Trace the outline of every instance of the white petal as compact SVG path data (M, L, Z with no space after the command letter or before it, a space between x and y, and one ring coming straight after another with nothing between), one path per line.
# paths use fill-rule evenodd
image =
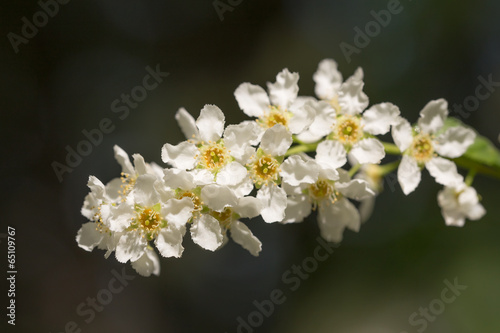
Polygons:
M379 164L385 156L385 150L382 144L378 139L372 138L366 138L356 143L351 150L350 153L356 160L359 164L368 164L366 163L375 164Z
M312 206L308 196L302 195L295 195L293 196L289 196L287 202L287 206L285 212L285 216L282 223L289 223L302 222L306 217L310 215L312 208Z
M399 108L391 103L383 103L374 105L363 113L362 122L364 131L373 135L382 135L388 133L391 125L395 125L397 123L400 112Z
M146 164L142 155L138 154L133 154L134 166L135 166L136 174L139 175L143 175L147 173L147 169Z
M345 196L352 199L360 200L375 196L375 192L370 188L368 183L364 180L360 179L354 179L345 183L341 183L337 182L334 187Z
M432 134L438 131L444 124L444 122L448 114L448 105L447 100L441 99L431 101L424 107L420 113L420 117L418 121L418 124L422 132Z
M163 170L165 169L154 162L149 162L151 163L146 163L146 169L148 174L150 174L154 175L158 178L162 178L163 176Z
M136 204L139 204L143 206L153 206L159 202L159 196L157 192L154 187L154 184L156 180L155 176L147 174L139 176L136 181L133 192L134 196L134 200Z
M196 157L198 153L198 150L194 144L184 141L175 146L167 143L163 146L162 151L162 161L170 164L176 168L186 170L194 168L196 164Z
M242 218L252 218L258 216L260 213L262 208L262 204L260 200L254 197L249 196L247 197L241 197L238 201L237 205L233 209L234 212L238 214Z
M129 260L133 262L138 260L143 254L146 249L147 243L146 239L138 232L128 232L122 235L117 245L115 252L116 259L121 263L125 263Z
M243 223L239 221L235 221L231 224L230 233L233 240L251 253L252 255L257 256L261 250L262 246L261 242L255 237L247 226Z
M264 110L268 110L270 103L268 96L266 92L262 87L248 83L243 83L235 90L234 95L240 108L246 114L251 117L260 117L264 114Z
M282 221L284 217L287 203L287 199L286 192L281 188L273 184L264 186L258 190L256 197L261 201L263 206L262 208L261 215L265 222L269 223Z
M204 204L205 204L211 209L220 212L226 207L231 206L235 206L237 203L237 198L234 192L226 186L215 184L211 184L203 187L201 191L201 198Z
M315 158L317 162L322 168L329 169L337 169L343 166L347 162L346 151L344 147L340 142L332 140L326 140L320 143L319 143L316 149L316 156Z
M247 174L247 169L238 162L231 162L222 168L217 174L217 184L224 185L234 185L238 184L243 181Z
M224 130L225 118L223 113L217 106L213 105L205 105L196 121L196 124L199 130L199 136L201 140L206 141L211 141L215 142L220 139Z
M309 108L315 111L315 116L313 121L307 130L303 132L298 135L298 139L306 143L310 143L315 142L326 136L330 133L332 129L332 125L335 123L336 115L335 111L330 104L324 101L316 101L312 102L309 102L304 105L305 108Z
M354 231L359 231L360 225L360 216L355 206L346 199L343 198L333 204L324 204L320 206L318 217L319 226L322 237L326 240L332 242L338 242L342 241L344 230L346 227Z
M322 168L320 170L318 178L321 179L335 180L333 181L339 180L340 174L339 176L339 171L341 171L344 169L336 169L338 170L327 168Z
M188 172L184 170L176 169L164 169L164 177L165 185L169 188L174 190L179 188L183 190L189 190L195 187L193 176Z
M97 246L103 239L103 235L97 228L97 224L93 222L89 222L82 225L77 234L76 239L79 247L89 252L93 250L95 246Z
M88 180L87 185L91 191L91 194L94 196L95 200L102 200L104 199L105 187L104 185L97 177L93 176L89 176Z
M194 242L203 248L207 250L214 251L222 245L223 241L223 237L220 225L218 221L213 217L204 213L200 218L194 220L190 230L191 232L191 236Z
M121 203L117 206L112 207L111 210L112 214L109 220L109 230L117 232L121 232L130 226L131 222L136 216L134 209L133 195L129 195L126 199L126 201Z
M289 120L288 127L291 132L295 134L299 134L305 130L311 125L314 120L316 114L316 110L311 106L312 102L307 102L304 104L303 100L299 100L294 102L289 108L289 110L292 114L292 116Z
M392 136L395 143L398 147L401 152L404 152L412 144L413 140L412 128L410 123L405 119L400 116L396 123L392 128Z
M165 203L161 205L161 214L164 219L167 220L168 225L174 225L177 229L181 230L191 217L194 209L194 204L190 197L185 197L181 199L170 199Z
M466 215L468 219L473 220L478 220L482 218L486 213L486 211L484 207L480 204L479 203L473 206L468 210Z
M459 205L461 206L465 206L465 207L474 205L478 203L479 199L476 190L472 187L466 186L466 185L462 188L455 188L453 197L457 200ZM458 197L455 195L459 193Z
M463 182L463 177L458 172L455 163L449 160L439 157L435 157L428 161L425 165L430 174L434 177L437 183L447 186L452 187L456 186Z
M284 68L276 77L276 82L273 84L269 83L267 84L269 92L270 99L273 105L279 106L286 110L290 106L297 97L299 88L297 83L299 79L299 73L290 73L288 69Z
M254 185L252 180L248 174L243 180L243 181L233 186L228 186L235 194L238 198L240 198L244 196L249 195L254 188Z
M116 145L112 148L114 148L115 158L117 161L122 167L122 172L131 175L135 175L135 171L130 161L128 154L121 148L117 145Z
M337 69L337 64L334 60L330 59L324 59L319 63L317 71L313 74L313 79L316 84L315 87L315 93L320 99L324 99L329 100L333 98L337 95L337 91L340 87L342 83L343 79L342 75Z
M461 212L453 210L447 210L443 209L441 212L447 226L451 226L462 227L465 225L465 217Z
M282 180L290 185L295 186L302 184L310 184L315 183L318 177L319 167L314 160L310 160L304 161L301 157L297 155L293 155L286 159L281 165L281 170L280 175L282 176Z
M245 121L237 125L229 125L224 132L224 144L230 151L231 156L235 158L238 162L246 163L247 160L255 150L250 146L259 144L259 138L261 130L260 126L254 121Z
M106 184L105 189L105 194L104 194L107 201L116 202L120 201L121 197L120 198L121 187L123 183L121 178L115 178L110 181L110 182Z
M188 111L184 108L180 108L177 112L175 116L175 118L180 126L181 130L187 139L195 139L199 138L199 132L194 119Z
M406 155L404 155L398 168L397 177L398 175L398 181L405 195L407 195L414 191L420 182L421 180L421 171L415 159L412 158Z
M375 197L370 197L372 198L368 198L361 201L359 206L358 208L360 215L361 219L361 223L365 223L371 216L374 210L375 202Z
M464 154L470 145L474 142L476 135L473 130L459 126L450 128L444 133L437 137L434 145L435 149L440 155L451 158L455 158L459 157Z
M262 138L260 146L266 154L270 154L273 156L283 156L291 145L293 141L291 133L281 124L277 124L271 128L267 129Z
M159 259L157 255L153 250L147 249L141 257L137 260L130 263L137 273L144 277L148 277L152 274L159 276L160 270L160 264Z
M198 186L211 184L215 183L215 178L214 173L207 169L194 169L188 172L193 176L193 182Z
M362 91L364 84L361 78L360 80L358 75L355 74L348 79L344 82L339 90L338 99L339 104L341 108L341 113L351 115L355 115L361 113L368 105L369 101L367 95Z
M182 255L184 248L182 245L183 237L185 233L185 227L178 229L174 227L169 227L167 228L163 228L158 235L155 244L158 249L160 253L163 257L173 257L178 258Z

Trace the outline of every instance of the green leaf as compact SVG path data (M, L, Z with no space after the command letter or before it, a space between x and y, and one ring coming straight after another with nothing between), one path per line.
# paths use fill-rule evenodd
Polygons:
M496 167L500 168L500 153L498 149L489 140L482 136L477 135L475 142L471 145L463 156L474 161L493 167Z
M474 142L468 149L463 156L465 158L478 163L493 167L497 167L500 168L500 152L491 141L484 137L480 135L474 129L469 126L465 125L458 119L451 117L447 118L443 127L439 132L443 132L452 127L461 126L472 129L476 132L476 138Z

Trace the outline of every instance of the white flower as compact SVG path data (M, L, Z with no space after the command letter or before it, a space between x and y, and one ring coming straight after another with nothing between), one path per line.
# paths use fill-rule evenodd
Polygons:
M305 106L306 100L297 98L299 88L297 83L299 79L298 73L290 73L287 69L283 69L276 77L276 82L272 84L268 83L269 96L262 87L248 83L243 83L236 89L234 94L239 106L245 114L251 117L258 117L257 122L261 127L262 134L267 129L272 127L277 124L281 124L294 134L297 134L303 131L311 124L314 119L314 110Z
M175 191L176 198L190 199L194 208L189 219L191 237L195 243L207 250L214 251L223 246L224 236L222 226L215 216L223 215L226 212L237 205L239 197L237 192L224 185L214 184L202 185L198 185L193 174L185 170L171 169L166 169L164 180L167 187Z
M354 74L338 87L334 98L327 103L323 101L310 104L316 112L316 120L307 131L297 137L304 142L314 142L325 136L329 139L341 142L354 161L360 164L378 164L385 155L385 150L380 141L372 136L386 134L392 125L396 124L400 112L398 107L390 103L380 103L364 111L368 104L368 98L363 91L363 71L359 68ZM333 96L332 92L328 97Z
M348 199L362 200L375 195L365 180L357 179L351 180L346 171L339 168L346 163L345 152L342 144L336 141L326 140L318 145L316 158L313 160L306 156L302 156L308 163L315 162L318 173L313 183L303 182L298 186L292 186L284 185L289 195L283 223L300 222L314 210L318 209L318 222L322 237L329 241L338 242L342 240L343 231L346 227L354 231L359 231L361 221L359 212L356 208Z
M269 223L283 220L287 200L285 191L278 185L280 178L280 168L282 157L285 154L292 143L291 133L281 124L279 124L267 129L262 138L259 149L256 154L247 165L251 179L259 189L256 196L262 203L262 208L261 213L263 220Z
M254 151L252 144L257 144L259 135L258 127L253 121L230 126L224 131L224 115L220 109L213 105L207 105L201 110L200 115L196 121L189 115L185 109L181 109L177 112L176 117L185 135L193 138L176 145L165 144L162 149L162 160L172 165L176 168L186 170L194 170L200 183L215 183L223 185L235 185L243 181L247 174L246 170L243 165Z
M313 74L313 79L316 84L315 87L315 93L321 100L325 100L329 101L333 100L337 98L338 91L343 81L342 75L337 69L337 64L334 60L330 59L324 59L319 63L317 71Z
M484 216L486 212L483 206L479 202L478 194L474 188L466 185L465 183L461 183L454 187L444 187L444 189L438 193L438 203L441 208L442 214L447 226L455 226L462 227L465 223L465 219L474 220L479 220Z
M241 197L234 206L224 208L224 211L219 212L211 210L208 214L218 221L221 228L221 235L224 239L222 245L225 244L228 230L233 240L251 253L253 255L257 257L262 248L261 242L255 237L247 226L242 222L238 220L241 218L252 218L257 216L260 214L262 205L259 199L252 197Z
M165 200L165 193L160 182L155 176L148 174L138 176L133 189L122 203L111 210L113 215L110 219L110 229L122 233L117 245L115 254L118 261L124 263L130 260L137 271L141 274L145 272L154 272L155 257L152 253L148 252L151 248L149 244L152 240L163 257L180 257L183 251L182 240L186 230L185 225L191 216L194 207L192 201L188 198L178 199L171 197Z
M414 191L421 179L421 170L424 166L435 179L437 183L447 186L454 187L463 181L463 177L458 172L455 163L442 157L456 158L462 155L475 140L475 134L472 130L459 126L450 128L436 137L438 131L442 128L448 114L447 103L443 98L429 102L421 111L417 126L413 131L410 123L401 117L392 130L392 135L395 143L403 154L402 160L398 170L398 179L403 191L407 195Z
M362 166L359 172L355 176L356 179L361 179L365 180L368 184L369 188L375 192L375 196L366 198L360 201L358 209L360 213L362 223L366 222L369 219L373 212L375 204L376 196L383 191L383 179L381 167L379 165L371 164L367 164Z
M120 236L109 229L109 219L111 215L111 209L113 204L119 199L118 195L119 184L121 184L120 179L116 179L105 186L100 180L93 176L89 176L88 187L92 190L85 198L81 211L82 214L91 221L82 225L77 234L76 239L78 246L85 250L90 252L96 247L107 251L105 255L106 259L115 249L118 237Z

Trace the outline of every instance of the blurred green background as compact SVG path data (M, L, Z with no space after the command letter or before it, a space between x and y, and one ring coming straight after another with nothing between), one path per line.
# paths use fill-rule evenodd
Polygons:
M8 326L2 310L2 323L9 332L62 332L71 320L84 332L238 332L238 316L247 322L257 303L269 299L274 288L282 290L286 298L253 332L414 333L424 325L412 326L408 317L441 296L445 278L469 287L425 328L426 333L500 332L500 241L499 180L478 176L474 184L488 215L461 228L445 227L436 199L439 188L425 171L422 184L417 191L406 198L398 186L379 195L374 214L358 233L346 232L344 241L294 292L282 277L285 272L313 254L319 233L315 217L296 225L267 224L259 219L248 224L264 245L260 257L254 258L232 242L214 254L203 250L186 237L184 243L186 249L181 259L161 259L161 277L141 278L129 266L103 257L104 251L88 253L77 247L75 234L85 220L80 214L89 174L107 182L120 173L111 148L117 143L129 153L140 153L147 159L161 164L160 149L165 142L176 143L184 139L173 117L178 108L183 106L196 117L204 104L216 104L225 112L227 125L247 119L233 98L234 89L242 82L264 85L285 67L300 73L300 95L314 95L313 74L320 59L335 58L345 79L360 65L365 70L365 90L372 104L389 101L401 107L402 115L414 123L421 108L431 99L446 98L452 106L475 94L479 76L500 81L500 2L492 0L478 1L401 0L401 12L391 17L391 22L348 62L339 46L343 42L354 45L355 27L362 29L373 19L371 12L386 9L390 1L309 1L221 0L228 8L221 21L212 1L72 1L59 7L58 12L15 52L7 36L11 32L20 35L24 16L31 20L42 7L35 1L4 2L0 7L0 24L3 41L0 45L0 108L2 132L2 213L0 233L5 233L8 225L16 227L17 253L17 326ZM111 119L116 128L59 183L50 163L64 161L67 145L74 148L84 138L82 131L96 128L103 117ZM171 74L122 120L110 109L113 101L142 83L146 66L155 67ZM76 312L79 305L108 286L113 270L121 271L123 267L136 278L88 323ZM493 93L464 121L498 145L500 91ZM8 306L6 292L0 292L2 307ZM1 242L0 253L6 256L6 242Z

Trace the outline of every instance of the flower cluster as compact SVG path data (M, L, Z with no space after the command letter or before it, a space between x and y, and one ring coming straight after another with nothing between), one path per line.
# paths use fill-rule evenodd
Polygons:
M341 242L345 228L357 231L373 206L374 198L381 190L382 177L398 167L397 176L404 194L408 195L418 187L423 167L445 188L437 198L447 225L463 226L465 218L474 220L482 217L485 212L474 189L466 183L452 160L462 155L475 140L476 132L461 126L446 128L447 102L441 99L429 102L420 113L420 118L414 127L402 117L398 107L390 103L382 103L369 106L369 99L363 91L363 71L359 68L345 82L332 59L321 61L314 76L316 97L299 96L299 75L286 69L277 74L275 83L268 83L267 90L251 83L243 83L233 93L241 110L255 120L246 120L234 125L226 125L224 113L215 105L206 105L195 120L183 107L174 116L187 139L175 145L167 143L161 148L161 159L168 167L163 168L153 163L146 163L141 155L133 154L132 159L118 146L114 147L115 157L122 168L121 177L104 184L92 175L87 183L91 191L85 198L82 213L89 221L82 226L77 235L78 246L86 250L105 249L107 258L113 251L119 263L131 262L133 268L141 275L159 274L159 259L154 248L164 257L180 257L184 250L182 243L188 228L194 244L213 252L227 243L229 237L256 257L263 246L242 220L260 216L267 223L300 223L315 210L322 238L332 242ZM402 156L401 160L380 166L389 144ZM391 132L396 145L384 143L377 137Z

